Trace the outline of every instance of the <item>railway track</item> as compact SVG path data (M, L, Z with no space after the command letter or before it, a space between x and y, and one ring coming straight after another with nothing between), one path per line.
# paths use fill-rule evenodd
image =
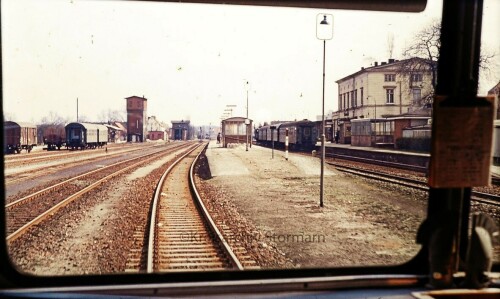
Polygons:
M243 270L242 265L218 229L208 213L194 187L193 172L194 163L202 150L201 146L179 158L164 174L158 184L152 205L151 221L149 228L147 259L147 272L194 271L236 269Z
M350 156L333 154L329 153L325 153L325 157L333 159L337 159L354 162L364 163L372 165L376 165L386 167L411 171L418 173L427 174L428 168L426 167L399 163L387 161L383 161L372 159L363 158ZM497 175L492 175L491 181L492 185L496 186L500 186L500 177L496 176Z
M12 202L6 205L5 208L7 219L7 241L12 242L24 234L31 228L53 215L59 210L73 201L103 184L113 178L129 170L143 165L149 161L153 161L159 157L177 150L182 149L183 145L182 146L159 150L142 156L123 161L92 171L56 184Z
M41 176L46 176L62 169L73 167L72 164L76 162L94 161L98 161L103 159L107 159L129 153L135 152L140 150L144 150L144 147L135 147L131 148L122 149L116 148L108 153L102 155L102 151L88 151L84 154L75 152L70 153L50 155L43 158L36 158L34 159L30 158L15 162L21 165L29 165L28 170L21 167L16 168L14 165L6 163L5 182L6 185L11 185L23 181ZM39 162L39 167L33 165Z
M329 164L335 166L336 169L343 172L352 174L376 180L395 184L406 187L425 191L429 191L429 188L424 180L419 180L401 177L394 175L374 171L366 170L362 170L358 168L346 166L331 162L326 162ZM500 196L485 193L481 192L472 191L472 195L471 197L472 201L490 205L500 207Z

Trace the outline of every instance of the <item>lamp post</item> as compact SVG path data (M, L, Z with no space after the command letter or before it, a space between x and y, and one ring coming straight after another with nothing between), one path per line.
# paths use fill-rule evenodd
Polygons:
M248 151L249 141L249 129L250 121L248 117L249 117L249 109L248 105L249 105L248 101L249 83L247 80L245 85L246 93L246 118L245 122L246 134L246 151Z
M323 79L322 102L322 123L321 146L321 162L320 185L320 207L323 207L324 191L324 173L325 151L325 67L326 45L326 40L329 40L333 38L333 15L327 14L318 14L316 18L316 36L319 40L323 40L323 73L322 75Z

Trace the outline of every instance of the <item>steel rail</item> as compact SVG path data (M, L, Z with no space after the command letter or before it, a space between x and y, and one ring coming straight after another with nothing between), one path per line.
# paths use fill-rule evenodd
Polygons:
M207 221L214 236L217 236L219 242L223 245L223 249L228 257L230 258L230 262L232 263L233 267L239 270L243 270L243 266L232 250L228 243L225 239L213 220L208 211L203 203L198 191L195 185L194 175L194 167L200 156L203 151L197 155L192 165L189 172L190 178L190 187L195 196L196 202L200 208L204 217ZM208 142L205 146L205 150L208 146Z
M37 198L43 195L73 181L93 174L116 166L122 164L130 162L135 160L140 159L157 154L162 151L158 151L153 153L142 156L129 159L112 164L98 169L93 170L71 178L64 181L48 187L10 203L5 205L5 209L11 208L16 206L20 204ZM180 146L171 148L172 149L176 149L180 148Z
M147 272L152 274L153 270L154 258L154 246L156 235L156 222L157 216L158 204L161 194L163 184L166 178L173 168L188 155L200 145L196 145L178 158L177 160L173 162L163 174L158 183L154 195L152 204L150 224L149 231L148 241L147 262Z
M420 190L425 191L429 190L427 183L413 179L400 177L393 175L367 170L363 170L353 167L346 166L328 162L329 165L335 166L338 170L360 176L381 181L397 184L403 186ZM472 191L472 195L471 199L474 201L495 206L500 206L500 196L476 191Z
M86 155L82 156L78 153L66 155L62 154L55 156L44 157L49 160L56 161L62 156L64 160L60 160L61 162L56 164L50 165L46 165L40 164L40 167L29 171L41 172L42 171L44 172L40 175L36 175L28 177L24 177L9 179L9 177L16 177L25 173L25 171L19 171L6 175L5 185L11 185L20 181L28 180L40 176L47 175L47 168L56 168L60 167L64 169L68 163L87 162L118 156L122 155L126 153L132 153L140 150L144 148L135 148L130 149L123 149L109 154L103 155L98 155L98 152L94 152L94 155ZM82 159L74 161L63 161L69 159L75 158L76 157L81 157ZM18 169L23 167L13 167L12 170ZM18 162L22 163L30 161L23 160Z
M114 177L127 171L130 169L143 164L145 160L142 160L137 162L107 176L102 178L81 190L74 194L68 197L44 212L29 222L18 229L13 233L7 236L7 242L12 242L18 238L31 227L41 222L59 210L75 200L84 194L94 189L104 182L109 180ZM157 157L149 157L146 161L152 160ZM154 153L156 154L161 153L161 151ZM149 154L148 157L155 154Z
M403 169L423 173L427 173L428 167L421 166L408 164L396 163L398 162L383 161L365 158L349 156L329 153L326 153L326 156L330 158L336 158L351 161L360 162L382 166L385 166L399 169Z
M201 151L191 164L189 171L189 185L191 193L199 214L203 219L205 223L205 229L210 232L209 236L217 239L214 243L219 244L224 254L228 259L232 267L236 269L243 270L243 266L242 265L215 224L204 205L198 192L196 189L194 179L194 167L200 156L202 151ZM157 185L152 205L151 219L150 224L148 240L147 272L150 273L154 272L154 266L156 257L155 244L157 238L156 235L156 224L159 211L158 207L163 185L166 178L177 164L196 149L195 148L182 156L169 167L162 176Z

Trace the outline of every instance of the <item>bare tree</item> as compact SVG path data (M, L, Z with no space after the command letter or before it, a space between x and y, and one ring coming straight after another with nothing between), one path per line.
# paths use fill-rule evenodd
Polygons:
M98 121L103 123L114 122L121 122L125 121L125 117L126 113L127 112L123 111L108 109L107 111L103 111L99 114L98 119Z
M400 65L399 73L406 76L409 80L408 82L411 87L412 74L422 72L430 69L432 76L431 82L432 86L431 94L423 95L423 104L427 106L431 104L437 83L437 63L439 59L439 55L441 46L440 36L441 32L441 24L440 20L433 20L430 24L415 34L413 40L409 46L404 50L402 54L405 59ZM494 57L498 54L490 52L485 45L482 45L481 53L479 62L480 72L481 76L489 77L492 69L496 69Z
M68 121L69 120L65 119L56 113L57 112L50 111L48 115L43 117L42 116L41 123L43 125L62 125L68 122Z

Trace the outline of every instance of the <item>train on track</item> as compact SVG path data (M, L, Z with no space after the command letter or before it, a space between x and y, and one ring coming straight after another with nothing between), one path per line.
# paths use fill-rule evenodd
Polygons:
M52 125L40 126L41 133L43 140L44 145L47 146L47 150L53 150L57 149L59 150L66 145L66 132L64 124L54 124Z
M282 67L284 62L308 75L299 67L314 60L308 48L294 47L301 43L312 43L313 35L302 36L302 28L313 29L313 10L327 9L335 13L335 44L349 45L355 39L358 56L375 54L382 36L398 28L398 36L419 36L405 25L412 23L423 28L428 20L433 29L432 34L439 37L434 95L427 202L417 201L411 193L400 193L410 200L399 206L384 195L393 189L382 186L384 193L370 191L367 181L357 186L352 179L353 189L364 189L368 196L356 198L333 176L327 176L335 188L326 193L333 200L323 208L298 197L287 197L279 188L309 188L308 183L316 184L313 177L308 181L293 183L296 177L285 175L291 184L271 184L275 192L260 210L253 202L244 202L235 195L234 201L242 207L232 239L242 243L245 236L246 208L255 210L262 234L252 234L247 247L258 248L265 266L257 270L196 271L185 268L162 273L123 272L125 264L112 264L110 261L115 256L124 261L122 253L132 253L128 244L114 241L113 235L139 236L138 244L145 243L141 230L164 227L165 223L143 227L139 217L125 217L122 220L132 222L134 231L123 230L112 217L111 208L121 208L125 203L115 190L113 201L96 192L90 200L80 202L77 208L85 214L68 213L64 217L75 218L75 222L59 223L55 214L46 232L33 230L33 238L9 245L4 228L0 247L0 298L58 298L98 297L99 298L116 298L124 295L130 298L159 297L500 298L500 264L498 258L497 216L481 210L472 201L473 189L489 183L492 136L484 129L491 129L498 93L487 99L478 96L481 51L488 41L497 41L498 26L490 26L490 21L498 21L498 0L434 0L387 1L387 0L272 1L224 0L186 1L216 3L209 7L205 4L154 4L153 8L138 6L131 23L129 12L133 1L111 1L117 27L125 32L119 37L124 45L137 43L136 33L147 35L152 29L138 25L152 20L155 28L165 29L162 35L179 37L179 45L190 44L190 29L208 37L212 41L227 40L227 30L212 30L221 24L232 24L239 16L244 16L253 33L231 36L231 44L255 45L252 54L258 57L256 68L284 73L293 72ZM12 37L45 39L47 45L55 45L53 36L24 34L23 31L10 31L11 28L32 28L37 23L36 33L51 32L43 26L52 15L41 15L39 24L32 17L34 12L55 12L64 20L75 15L51 0L33 7L26 1L17 9L10 1L9 14L2 14L2 34L7 44L16 44ZM325 253L325 244L318 244L316 258L322 264L314 268L294 267L290 258L277 246L296 247L304 261L314 259L305 235L318 232L331 244L334 236L343 234L347 244L333 243L336 248L332 260ZM80 24L106 25L109 13L103 13L103 20L94 12L107 11L98 0L78 9L78 19L85 22L66 22L68 32L78 32ZM286 215L294 215L288 223L318 219L322 223L309 232L295 229L291 233L293 241L268 242L267 233L281 233L279 236L288 239L283 226ZM206 68L199 68L214 77L228 72L223 66L224 56L210 59L193 51L191 57ZM258 128L254 136L259 143L281 145L280 129L286 129L284 123ZM311 128L311 139L296 127L295 141L288 126L288 139L293 147L316 144L322 127ZM376 95L388 99L386 104L398 108L397 93L393 91L406 82L393 82L390 76ZM375 99L358 89L361 97L348 97L354 94L346 91L342 99L352 105L375 105ZM333 15L319 14L316 17L316 34L333 30ZM285 261L281 268L271 267L273 261L259 249L275 247ZM230 185L237 193L259 196L250 177L240 185ZM364 210L371 210L401 223L400 228L373 221ZM283 49L275 52L269 41L277 36L290 34L295 37L291 48L280 39ZM278 78L283 84L269 84L280 95L301 88L292 86L286 76ZM139 196L141 184L130 184L131 189L122 190L133 194L138 207L151 200ZM82 229L98 225L98 216L105 216L100 232L84 238ZM168 250L174 262L192 260L192 254L178 255L178 246ZM41 262L23 270L32 251L40 251ZM144 63L145 78L149 82L163 82ZM77 250L71 245L91 245L99 250L99 255ZM354 265L349 265L355 252L362 257L363 251L373 249L373 257L365 256ZM186 22L186 18L170 18L163 6L174 14L187 15L204 23ZM232 158L230 150L214 148L213 155ZM341 133L342 143L351 143L350 127ZM369 238L364 238L356 230L380 230ZM215 105L210 100L207 107L196 101L191 109L210 109ZM370 142L389 144L376 136L365 134ZM102 213L87 213L94 207L109 205ZM186 248L203 251L206 247L192 242ZM4 63L6 81L16 79ZM14 51L3 51L2 61L11 59ZM412 238L400 243L396 236L408 233ZM8 226L6 209L0 212L0 220ZM256 5L291 6L260 10ZM230 211L230 206L217 198L220 209ZM364 226L356 226L352 218L363 218ZM433 25L434 13L442 13L442 19ZM379 263L379 257L389 256L391 263ZM166 77L174 85L184 78ZM408 257L395 260L393 253L399 252ZM358 38L356 35L363 24L365 36ZM419 209L419 225L411 212ZM415 91L423 86L409 79ZM214 239L208 235L197 234L193 238ZM355 209L352 198L365 206ZM93 274L78 266L92 266ZM333 42L323 39L323 59L327 43ZM377 29L392 24L389 32ZM186 233L172 235L179 239L186 238ZM224 43L219 46L222 52L229 52ZM46 238L47 244L39 244L34 241ZM164 18L152 18L149 10ZM144 251L135 252L141 262ZM223 222L229 214L218 213ZM136 205L126 207L132 215ZM256 26L260 24L280 24L279 26ZM278 53L281 59L267 59ZM182 5L187 11L177 10L177 5ZM239 6L228 10L228 3ZM343 211L356 213L351 218ZM421 97L413 91L408 96ZM215 15L212 24L207 16ZM242 153L249 162L252 156ZM289 214L281 212L291 206ZM27 64L22 72L31 71ZM185 48L172 48L181 53ZM88 139L82 141L86 149ZM22 261L18 268L14 261ZM28 87L30 82L20 82Z
M316 122L305 120L293 121L263 126L255 130L254 135L257 144L270 147L273 146L277 148L284 148L285 146L287 132L288 130L288 142L290 150L309 150L315 148L319 135L319 130Z
M23 122L6 121L4 124L4 153L19 153L23 150L30 152L37 144L37 126L31 123Z
M61 149L63 146L67 149L89 149L100 148L107 145L108 141L108 129L105 125L79 122L73 122L66 125L60 124L41 126L39 132L37 126L34 124L23 122L6 121L4 124L4 154L20 153L23 149L29 152L37 145L38 138L43 138L43 144L47 146L47 150Z
M108 129L105 125L86 123L73 122L68 124L65 126L66 144L66 148L73 149L100 148L108 144Z

